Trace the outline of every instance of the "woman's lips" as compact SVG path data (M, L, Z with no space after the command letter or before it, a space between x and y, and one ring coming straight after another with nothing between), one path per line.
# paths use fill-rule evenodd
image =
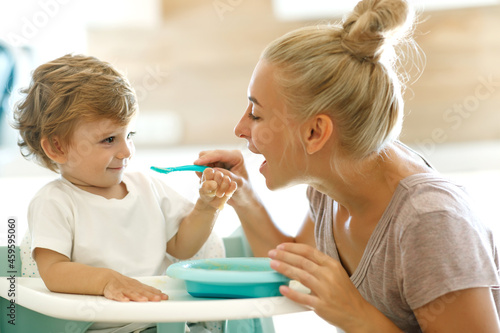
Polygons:
M263 173L263 169L266 167L267 163L267 162L268 161L264 160L261 165L259 169L259 172L262 173Z

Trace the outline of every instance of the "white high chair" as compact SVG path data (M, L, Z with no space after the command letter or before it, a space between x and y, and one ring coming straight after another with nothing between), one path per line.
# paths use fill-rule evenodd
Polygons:
M4 313L9 305L9 300L0 296L0 314L2 318L0 322L0 333L29 333L33 332L42 333L53 333L66 332L69 326L72 332L86 332L93 323L89 322L75 321L65 320L45 315L16 304L16 326L9 325L6 319L6 313ZM39 277L38 271L35 263L26 249L29 249L30 238L28 234L24 236L21 247L16 247L16 256L15 267L7 269L7 265L0 266L0 277L9 276L8 271L17 271L17 277ZM231 236L224 238L219 244L214 238L208 246L221 246L225 249L226 257L244 257L253 256L249 245L241 228L238 228ZM255 319L233 320L227 320L222 326L222 332L227 333L237 333L244 324L245 332L266 333L275 333L272 318L257 318ZM184 324L174 323L157 323L157 333L161 333L184 332ZM0 258L7 258L8 250L7 246L0 246ZM204 255L199 253L194 258L201 257Z

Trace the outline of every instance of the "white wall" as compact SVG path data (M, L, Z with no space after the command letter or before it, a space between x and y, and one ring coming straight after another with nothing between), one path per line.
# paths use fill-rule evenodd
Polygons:
M310 20L335 17L336 16L340 17L352 10L360 0L345 0L341 1L323 0L310 0L306 1L300 0L273 0L273 8L277 17L282 20ZM417 10L439 10L479 6L496 5L500 4L500 0L409 0Z

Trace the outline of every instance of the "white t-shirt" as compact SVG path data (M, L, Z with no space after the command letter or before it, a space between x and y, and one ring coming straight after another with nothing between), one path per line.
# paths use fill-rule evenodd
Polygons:
M176 259L166 254L166 244L177 232L181 221L193 209L194 204L159 180L140 173L127 173L123 180L129 192L124 199L109 199L81 190L62 177L47 184L35 195L30 204L28 214L29 231L31 235L31 254L37 247L50 249L66 256L72 261L96 267L104 267L112 269L124 275L135 277L164 275L168 265ZM139 323L94 323L87 332L112 333L130 332L152 326L155 324ZM222 240L212 233L208 240L192 259L208 257L224 257L225 253ZM204 322L196 324L200 327L210 327L210 331L221 331L221 322Z
M193 208L193 204L159 180L140 173L127 173L123 179L129 193L122 199L109 199L81 190L62 177L47 184L36 194L29 206L28 221L32 239L31 251L38 247L49 249L67 256L71 261L97 267L109 268L128 276L147 276L164 275L169 262L166 256L166 244L175 235L182 220Z

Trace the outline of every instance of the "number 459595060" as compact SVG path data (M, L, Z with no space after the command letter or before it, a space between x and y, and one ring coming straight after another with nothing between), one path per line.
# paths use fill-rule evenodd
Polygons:
M7 260L10 269L14 269L15 267L16 255L16 220L12 218L9 218L8 221L7 247Z

